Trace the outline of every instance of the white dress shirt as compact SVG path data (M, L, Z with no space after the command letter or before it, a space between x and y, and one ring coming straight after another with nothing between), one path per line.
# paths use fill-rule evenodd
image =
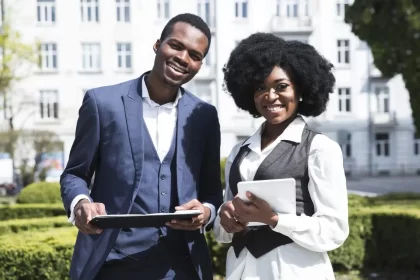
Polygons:
M177 107L179 101L182 96L181 90L178 91L175 101L161 105L153 101L150 97L144 78L142 80L143 118L157 153L161 162L162 162L169 151L172 143L177 121ZM78 195L73 200L70 207L71 213L69 221L74 224L74 215L73 211L76 204L82 199L91 199L85 195ZM215 207L211 204L207 203L203 203L203 206L209 207L211 214L208 223L210 223L214 220L216 212Z
M335 279L332 267L327 252L340 247L349 235L346 180L344 172L342 154L340 147L336 142L321 134L317 134L311 143L308 161L309 182L308 187L315 211L313 216L278 213L278 223L272 230L283 234L291 238L295 242L276 248L257 259L244 247L237 259L232 247L228 250L226 268L226 280L233 280L269 280L273 279L292 280L327 280ZM299 115L277 139L261 151L261 134L264 124L244 143L237 144L233 149L227 160L225 170L226 181L225 202L234 199L229 187L229 174L232 163L242 146L248 144L251 151L244 159L239 167L242 180L247 181L252 180L260 164L282 140L287 140L300 143L305 122ZM233 234L226 232L220 223L220 217L216 216L214 228L216 240L222 243L228 243L232 241Z

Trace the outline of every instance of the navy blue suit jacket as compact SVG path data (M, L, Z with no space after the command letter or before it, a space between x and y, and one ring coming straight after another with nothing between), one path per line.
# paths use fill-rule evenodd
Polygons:
M77 195L84 194L88 196L95 202L103 203L108 214L122 214L129 213L135 197L138 193L147 192L147 186L140 186L143 163L144 144L142 132L143 123L141 84L142 77L120 84L93 89L88 91L80 108L75 137L67 165L61 177L61 193L65 209L69 212L71 202ZM222 192L220 178L220 130L218 117L215 107L202 101L182 88L183 95L178 104L177 137L176 150L177 182L179 205L194 199L213 204L217 210L222 202ZM105 260L119 233L119 229L108 229L97 235L86 235L79 232L74 250L70 273L71 279L92 280ZM186 240L191 252L196 269L203 279L212 279L211 262L204 235L198 230L185 232ZM95 176L91 193L89 187L94 172Z

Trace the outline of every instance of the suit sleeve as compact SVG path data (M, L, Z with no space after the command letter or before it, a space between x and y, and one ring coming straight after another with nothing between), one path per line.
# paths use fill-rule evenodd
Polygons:
M71 148L67 165L60 179L61 190L61 194L65 210L70 218L71 210L70 208L73 201L76 197L87 197L92 201L93 201L90 197L89 186L93 174L97 166L99 139L100 139L99 120L97 105L93 91L88 91L85 95L82 106L79 111L79 116L76 128L75 139Z
M213 205L216 212L218 208L219 208L223 201L223 194L220 175L220 146L221 142L220 127L219 121L215 107L212 105L207 117L210 120L207 129L208 129L207 138L200 175L200 187L199 198L200 202ZM206 225L206 230L210 230L212 228L214 219ZM213 213L213 218L215 214Z

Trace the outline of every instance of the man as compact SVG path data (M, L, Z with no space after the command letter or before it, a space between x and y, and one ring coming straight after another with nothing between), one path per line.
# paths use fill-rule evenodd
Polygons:
M222 192L220 178L220 128L216 110L213 106L203 102L181 87L196 75L210 46L211 35L208 27L201 18L190 14L181 14L171 19L163 30L160 39L152 46L156 55L152 70L143 74L140 78L119 84L88 90L80 109L75 138L67 166L61 177L61 191L64 204L71 221L78 227L79 231L74 250L70 274L72 279L84 280L99 279L212 279L211 261L202 228L211 228L216 212L222 202ZM142 214L162 212L172 212L185 209L198 209L203 213L192 221L174 221L160 228L98 229L88 223L95 215L110 214ZM95 176L91 193L88 188L94 172Z

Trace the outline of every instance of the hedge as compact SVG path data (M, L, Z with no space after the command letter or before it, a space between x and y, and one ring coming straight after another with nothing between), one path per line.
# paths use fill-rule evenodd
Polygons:
M420 209L411 209L407 210L379 207L377 208L363 208L356 210L352 210L350 216L350 235L343 246L329 253L330 258L336 271L345 271L370 268L379 271L386 269L414 271L420 269ZM26 232L17 234L8 234L0 236L0 279L32 279L35 274L37 279L66 279L76 234L76 227L63 228L53 229L47 232ZM225 261L228 245L215 242L212 232L206 235L212 255L215 274L223 275L225 271ZM11 275L17 275L12 278Z
M17 203L25 204L44 203L62 203L60 191L60 187L59 183L53 182L37 182L29 185L24 188L19 194L17 199Z
M0 206L0 221L15 219L37 218L44 217L49 217L66 215L64 208L62 204L54 204L50 205L44 204L14 204L16 205L4 206Z
M19 233L25 231L31 230L44 231L54 228L67 227L72 226L72 224L68 222L67 216L59 216L55 217L51 217L28 219L20 219L4 221L0 223L0 235L11 233Z
M17 234L9 234L0 236L0 279L16 280L43 279L47 280L68 279L71 258L77 230L74 226L66 228L52 229L50 231L40 232L34 232L30 231Z
M378 207L353 209L349 215L350 231L349 237L343 245L337 249L328 253L332 263L336 271L342 271L359 270L367 268L380 270L389 269L399 270L404 269L414 271L420 269L420 209L410 209L406 210L389 207ZM207 236L208 244L212 251L213 267L214 271L220 275L224 275L225 269L225 258L230 244L221 244L215 241L213 234L209 233Z

